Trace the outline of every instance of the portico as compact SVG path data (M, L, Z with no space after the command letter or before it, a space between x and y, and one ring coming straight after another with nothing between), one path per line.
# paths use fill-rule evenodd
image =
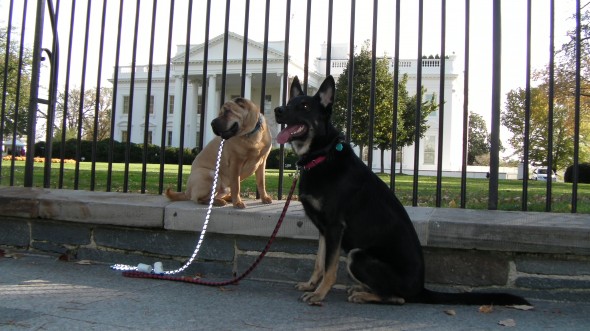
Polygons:
M247 40L246 74L242 75L243 52L244 38L237 34L229 32L228 39L227 61L223 62L224 35L219 35L208 42L206 72L204 66L205 44L198 44L190 47L187 70L185 72L185 45L177 45L177 53L171 60L169 99L164 101L164 84L152 84L151 94L153 98L154 108L150 116L150 124L155 128L150 133L153 142L160 142L163 124L166 128L166 146L180 147L181 132L184 136L183 147L192 148L199 145L200 127L201 119L204 118L204 144L208 143L214 136L209 124L217 115L223 101L240 96L251 100L259 106L264 114L272 135L276 136L278 129L272 110L283 103L284 65L283 42L269 42L266 61L266 82L263 88L263 65L264 45L251 40ZM136 74L134 100L134 109L145 109L147 78L147 67L137 67ZM123 132L128 126L117 125L120 129L115 134L115 139L120 140L126 135L134 142L142 143L144 131L136 129L145 121L145 116L133 116L131 133ZM122 68L119 72L119 95L128 95L130 70ZM165 75L164 65L153 66L152 79L164 83ZM296 75L303 76L303 67L290 61L288 69L290 78ZM318 87L322 77L317 73L309 73L309 86L311 91ZM124 123L127 119L127 113L117 112L117 123ZM162 123L164 104L168 114L166 123ZM124 97L117 101L121 108L125 108Z

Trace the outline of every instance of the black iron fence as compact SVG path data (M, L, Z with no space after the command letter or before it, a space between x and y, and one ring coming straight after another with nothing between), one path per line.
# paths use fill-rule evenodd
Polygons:
M4 157L0 164L1 184L63 188L65 181L74 181L73 189L136 191L146 192L147 177L158 175L158 193L162 192L172 180L164 174L168 164L187 164L213 136L208 124L224 99L244 95L259 104L275 134L278 129L271 110L287 101L290 80L297 74L312 94L326 75L334 75L338 83L335 119L370 168L387 174L391 188L398 191L400 179L411 179L411 205L420 205L421 194L434 195L433 206L469 207L468 182L480 180L477 190L487 190L487 209L498 209L501 187L510 180L517 182L519 210L529 210L531 192L542 190L543 210L551 211L559 198L554 192L555 185L568 192L565 205L573 213L586 198L586 188L590 137L588 96L590 48L588 44L589 4L578 1L454 1L450 0L390 1L254 1L164 1L150 0L24 1L0 0L2 108L0 129ZM276 145L279 173L277 196L282 198L286 146ZM89 187L79 187L81 165L89 165ZM181 191L187 175L179 165L173 180ZM128 183L134 165L139 165L140 183ZM456 186L457 198L448 203L446 185ZM114 165L122 165L121 186L112 187L118 179ZM74 176L65 176L68 160L74 160ZM554 169L568 184L552 181ZM531 185L530 179L547 179L543 185ZM435 187L425 193L420 186ZM458 178L449 185L446 178ZM43 164L35 167L35 158Z

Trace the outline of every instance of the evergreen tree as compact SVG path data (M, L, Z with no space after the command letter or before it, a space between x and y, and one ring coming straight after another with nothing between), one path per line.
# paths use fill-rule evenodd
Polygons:
M369 142L369 115L371 79L371 68L372 54L368 40L361 49L360 53L354 55L353 90L351 116L351 142L362 150ZM384 152L391 149L394 107L393 102L393 94L395 86L392 75L389 71L390 60L386 57L377 59L376 66L375 119L374 134L373 138L374 146L381 151L381 170L384 171ZM408 76L404 75L400 80L398 86L398 98L397 111L398 121L396 142L399 150L414 143L415 139L415 117L417 104L415 95L410 97L406 88ZM348 77L351 63L349 62L343 72L338 78L336 88L337 92L333 109L333 123L345 133L348 113ZM431 99L421 103L420 138L428 128L427 121L427 116L438 108L434 94ZM423 87L420 94L422 99L426 91Z

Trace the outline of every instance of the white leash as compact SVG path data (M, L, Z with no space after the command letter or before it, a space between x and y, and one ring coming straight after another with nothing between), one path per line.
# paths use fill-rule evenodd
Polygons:
M151 273L170 275L179 273L183 271L191 265L196 257L199 251L205 236L208 225L213 204L219 175L219 171L224 139L222 139L219 147L211 192L210 200L205 219L201 233L195 249L192 255L186 263L181 267L175 270L169 271L164 271L161 262L156 262L153 267L150 265L141 263L137 266L134 266L122 264L115 264L111 266L111 269L122 271L137 271Z

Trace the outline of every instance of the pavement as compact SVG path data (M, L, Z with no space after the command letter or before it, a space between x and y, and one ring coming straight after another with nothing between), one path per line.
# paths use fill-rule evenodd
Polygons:
M532 300L535 308L528 311L505 307L491 307L491 311L481 312L478 306L433 305L411 304L400 306L378 305L360 305L347 302L345 289L333 289L321 306L310 306L298 300L300 294L293 287L293 283L286 283L246 279L239 284L219 288L164 280L127 278L105 264L60 261L56 256L35 254L27 252L8 252L0 260L0 330L7 330L266 330L547 330L590 330L590 298L584 302L563 302Z

